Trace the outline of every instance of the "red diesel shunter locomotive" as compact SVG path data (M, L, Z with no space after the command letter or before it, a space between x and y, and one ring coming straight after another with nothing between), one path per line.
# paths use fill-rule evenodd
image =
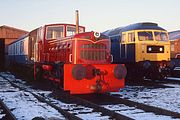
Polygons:
M97 32L85 32L85 27L79 26L77 21L77 25L69 24L50 24L39 28L32 31L27 35L21 38L17 41L9 45L9 58L11 62L15 62L19 64L30 65L34 65L34 79L40 79L45 78L52 81L56 83L60 86L66 91L70 91L71 94L79 94L92 93L96 92L101 93L113 91L117 91L124 86L124 79L127 72L125 66L122 64L111 64L112 57L110 51L110 40L104 35Z

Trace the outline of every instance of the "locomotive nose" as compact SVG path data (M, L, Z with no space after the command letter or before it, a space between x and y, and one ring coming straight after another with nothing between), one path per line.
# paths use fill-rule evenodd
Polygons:
M120 64L118 65L114 68L114 74L115 78L120 79L120 80L126 77L127 71L126 67L123 65Z

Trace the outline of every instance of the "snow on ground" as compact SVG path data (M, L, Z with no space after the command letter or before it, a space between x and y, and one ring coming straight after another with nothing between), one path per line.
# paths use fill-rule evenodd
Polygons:
M180 69L180 67L176 67L173 69L179 71Z
M96 112L92 110L94 109L87 107L85 107L80 105L74 104L70 104L62 103L61 101L55 100L51 98L50 97L50 101L63 109L64 109L70 112L70 113L74 113L76 116L81 118L85 120L109 120L109 116L102 116L102 113L100 112Z
M1 119L6 115L2 113L3 111L1 108L0 110L0 119Z
M171 77L167 77L168 80L175 80L180 81L180 78Z
M135 107L130 107L123 104L119 104L115 105L104 105L102 106L108 109L116 111L118 113L122 114L126 116L128 116L134 119L139 120L139 119L144 120L149 120L151 118L153 120L176 120L178 119L173 119L173 118L169 116L159 115L155 115L154 113L150 112L146 112L140 109L136 109Z
M118 92L113 92L110 94L116 94L120 95L121 98L124 98L141 103L144 103L153 106L158 107L172 111L180 113L180 85L168 84L165 85L169 86L171 87L163 88L149 88L141 86L127 86L123 89L122 89Z
M40 102L29 93L27 92L21 91L18 89L13 87L5 80L1 77L0 78L0 99L2 99L6 103L8 107L10 107L13 113L18 119L19 120L30 120L34 118L35 117L42 117L46 119L53 118L51 117L58 119L65 119L63 116L54 109L46 104ZM169 84L165 84L170 88L149 88L141 86L127 86L123 89L122 89L118 92L110 93L113 94L117 94L124 98L154 106L159 107L180 113L180 85ZM67 110L75 114L83 119L90 120L94 119L99 120L109 119L109 116L102 116L101 113L97 112L93 112L92 113L93 109L79 105L73 104L67 104L49 97L49 96L51 92L49 91L35 90L30 86L26 86L24 81L15 78L13 75L5 73L0 73L0 75L2 75L12 81L16 81L17 84L28 88L28 90L37 93L43 94L52 102L63 109ZM145 120L151 118L151 119L162 120L167 120L172 119L168 116L157 116L152 114L154 113L145 113L141 110L135 109L131 107L127 108L122 107L120 113L127 115L135 119L141 118L141 119ZM114 105L110 106L105 106L103 107L108 107L111 109L116 109L118 113L119 107L120 106ZM140 114L135 114L138 113Z
M27 92L21 91L18 89L13 87L5 80L1 77L0 78L0 99L2 99L5 103L12 111L15 116L18 120L31 120L36 117L41 117L45 119L49 119L56 118L56 120L61 119L65 119L58 111L44 103L39 102L36 98L29 93Z
M53 118L51 117L65 119L58 111L44 103L39 102L39 101L30 94L26 92L20 91L16 91L18 92L12 92L0 93L0 95L1 99L5 102L8 107L10 107L13 113L17 118L18 120L22 119L26 120L30 120L34 118L40 116L38 117L49 118Z
M2 82L3 83L4 81L4 84L0 84L0 95L0 99L4 99L3 100L10 108L14 109L12 113L16 115L15 116L21 119L27 120L31 120L34 117L39 116L45 118L50 118L47 116L57 117L55 118L65 119L60 115L58 115L58 113L50 107L43 103L40 103L29 93L21 91L19 91L19 89L12 87L7 81L0 77L0 83ZM55 104L63 109L75 114L76 116L86 120L108 120L109 118L109 116L102 116L102 113L100 112L96 112L91 108L86 107L79 105L73 104L69 104L61 102L61 101L50 98L50 93L52 92L48 91L36 90L32 89L32 86L27 86L25 81L23 81L20 79L16 79L13 75L5 73L0 73L0 75L4 76L7 79L13 81L15 81L18 86L20 86L24 88L28 88L28 91L30 91L34 93L42 94L44 96L54 104ZM12 92L7 92L7 91L11 91ZM3 89L6 88L8 89Z

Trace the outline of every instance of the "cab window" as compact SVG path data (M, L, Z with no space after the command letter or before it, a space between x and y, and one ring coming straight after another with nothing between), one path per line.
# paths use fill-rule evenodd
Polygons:
M168 41L168 37L166 33L164 32L154 32L156 41Z
M76 30L76 29L77 28L73 27L68 26L67 29L66 36L70 36L75 34Z
M138 32L138 39L141 41L153 40L153 36L151 31L144 31L142 32Z
M56 39L64 37L64 27L62 26L48 26L47 29L46 39Z
M75 35L76 31L76 27L74 26L67 26L66 36L70 36ZM85 28L79 27L79 33L81 33L85 32L84 29Z
M121 43L125 43L126 38L126 34L122 34L121 41Z
M135 37L134 33L128 33L128 42L134 42L135 41Z

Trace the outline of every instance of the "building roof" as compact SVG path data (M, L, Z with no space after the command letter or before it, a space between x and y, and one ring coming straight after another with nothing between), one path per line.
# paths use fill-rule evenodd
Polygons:
M2 28L7 29L11 29L22 32L29 32L21 29L20 29L8 26L4 25L2 25L1 27L0 25L0 29L4 29Z

